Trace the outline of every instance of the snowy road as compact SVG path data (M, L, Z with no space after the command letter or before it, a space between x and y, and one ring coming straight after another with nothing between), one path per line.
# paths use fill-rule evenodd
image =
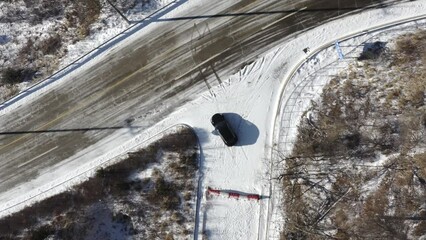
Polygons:
M291 1L265 1L230 1L205 4L201 1L188 2L189 8L184 5L173 14L167 15L156 22L149 25L133 36L82 67L51 86L49 91L39 97L31 98L31 103L17 102L11 111L3 111L0 120L0 188L1 193L42 174L41 170L56 164L93 158L107 151L111 148L106 142L109 137L116 135L128 138L164 118L177 107L190 100L199 93L219 84L228 76L266 50L290 38L292 33L300 31L348 11L355 11L375 1L348 1L345 6L334 1L308 1L295 3ZM298 10L306 8L302 13ZM0 196L0 201L6 200ZM81 154L84 149L85 155Z
M136 136L151 126L165 118L177 108L200 96L208 103L199 104L195 101L179 111L193 112L198 118L196 125L189 117L186 122L195 127L201 137L200 141L205 144L203 153L206 160L204 168L209 173L203 187L212 184L219 188L269 196L267 191L268 176L264 174L265 164L262 159L266 158L264 150L259 152L259 146L265 147L272 121L272 116L259 114L274 112L272 102L285 71L289 70L281 56L286 52L301 52L306 45L291 45L292 50L283 48L269 55L268 62L281 61L282 66L272 68L264 63L248 64L269 49L295 38L299 33L349 11L357 11L364 6L372 4L376 1L346 1L344 6L340 1L236 1L214 2L200 0L186 3L191 6L165 16L114 48L53 85L48 93L1 115L0 140L0 182L0 203L11 201L18 195L58 177L54 170L66 165L70 169L90 162ZM219 198L203 205L203 213L200 217L209 221L201 227L220 240L222 236L234 236L230 239L251 239L255 236L263 237L264 233L258 229L264 221L260 212L265 210L263 205ZM209 117L216 112L228 112L242 140L236 148L225 148L220 139L210 133ZM44 179L28 188L21 183L37 178ZM171 116L163 125L168 126L180 118ZM244 93L234 83L250 86ZM253 72L260 73L255 77L244 77ZM239 76L228 77L242 69ZM232 226L224 226L223 222L232 223ZM263 71L269 71L270 75L264 76ZM13 189L14 195L6 191Z

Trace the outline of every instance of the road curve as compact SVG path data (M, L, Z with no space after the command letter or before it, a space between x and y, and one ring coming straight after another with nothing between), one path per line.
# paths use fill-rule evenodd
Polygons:
M383 1L363 0L348 0L343 4L333 0L284 1L280 0L236 0L216 2L191 8L181 16L171 18L163 17L145 33L125 45L118 45L102 58L82 69L63 84L55 86L52 90L30 103L21 105L15 109L0 116L0 192L3 193L43 174L48 175L50 171L42 171L56 164L78 160L82 156L76 154L83 150L102 153L109 150L107 145L98 144L118 131L128 131L129 138L164 118L175 109L211 87L220 83L225 78L256 58L258 54L285 41L300 32L318 25L340 15L360 11L366 7L383 7ZM391 4L399 1L387 1ZM0 201L9 200L0 197Z
M298 81L295 77L296 73L301 69L304 64L308 63L310 59L328 48L333 47L337 40L342 43L350 39L369 34L373 34L404 24L426 19L426 14L421 14L417 16L405 18L366 28L361 31L342 36L337 39L331 39L326 43L312 50L303 61L298 62L283 81L283 86L281 87L277 110L274 117L274 130L270 137L274 143L278 143L277 148L283 153L288 154L289 147L281 149L282 146L291 142L288 138L285 128L289 128L291 126L282 126L282 122L292 125L291 128L296 128L299 121L295 122L291 122L292 114L296 113L298 120L300 117L300 113L304 110L297 107L289 101L291 94L302 95L302 93L305 88L310 88L305 91L311 93L312 91L311 86L307 87L308 83L305 79ZM267 228L268 230L270 227L274 210L274 200L277 201L277 195L280 195L278 188L280 188L280 181L270 180L270 187L269 191L272 197L268 200L267 211ZM274 162L271 162L270 170L272 175L274 176L277 170ZM270 236L270 233L266 229L265 238L263 239L278 239L278 236ZM271 159L277 160L277 156L274 156L274 152L270 151L269 154ZM311 95L312 100L316 99L314 95ZM291 84L292 86L288 88Z

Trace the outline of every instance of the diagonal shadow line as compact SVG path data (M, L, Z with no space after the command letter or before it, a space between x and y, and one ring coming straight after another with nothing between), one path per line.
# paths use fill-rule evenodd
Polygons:
M29 88L24 90L17 95L3 102L0 102L0 111L15 103L29 95L59 80L68 75L72 72L98 56L102 54L135 33L151 24L152 23L157 21L161 17L165 15L187 2L189 0L174 0L174 1L155 11L150 15L139 21L131 22L132 25L88 52L79 57L75 60L57 71L43 80L35 84Z
M295 9L291 10L271 11L260 11L256 12L238 13L234 13L216 14L212 15L190 16L182 17L166 18L153 20L153 21L160 22L175 21L182 20L201 19L212 18L231 17L246 16L261 15L284 14L294 13L315 12L327 12L348 11L363 10L384 8L388 7L388 4L383 4L376 6L357 7L337 8L328 8L306 9Z
M0 135L10 135L29 134L52 133L71 132L79 132L98 131L112 130L125 129L134 129L143 128L139 126L118 126L116 127L102 127L86 128L66 129L57 129L45 130L25 131L18 131L4 132L0 132Z

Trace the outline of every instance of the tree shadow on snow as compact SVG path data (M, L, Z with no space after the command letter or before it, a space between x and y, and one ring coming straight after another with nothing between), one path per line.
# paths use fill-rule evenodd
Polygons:
M209 141L209 132L202 128L193 127L192 130L193 128L193 130L196 134L198 138L200 144L202 144Z
M370 60L377 59L384 53L388 50L387 46L387 42L375 41L377 42L367 42L363 44L363 50L361 54L358 58L359 61L366 60Z

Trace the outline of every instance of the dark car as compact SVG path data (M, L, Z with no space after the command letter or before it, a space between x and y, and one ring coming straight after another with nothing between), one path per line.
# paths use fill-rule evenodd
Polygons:
M227 146L232 146L236 144L238 140L237 136L236 135L230 127L225 118L223 114L217 113L212 116L211 121L212 124L218 132L224 142Z

